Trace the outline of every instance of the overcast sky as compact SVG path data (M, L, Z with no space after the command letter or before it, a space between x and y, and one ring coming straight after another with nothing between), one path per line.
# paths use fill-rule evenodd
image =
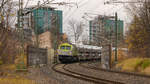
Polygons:
M129 21L129 18L127 16L125 8L124 9L125 4L116 4L104 5L104 1L110 1L108 0L56 0L54 1L60 2L65 1L63 2L71 3L73 2L78 4L78 9L77 6L74 4L70 4L70 6L62 5L64 6L52 5L52 6L57 8L58 10L62 10L63 12L63 14L64 18L63 16L64 25L67 24L67 21L72 18L78 19L79 20L83 20L82 17L84 14L85 13L89 13L104 15L114 15L115 12L119 12L118 13L119 20L120 19L125 21L125 23ZM41 1L39 2L43 3L43 0L30 0L29 1L28 6L32 5L36 5L38 1ZM90 14L89 15L93 17L93 16L94 15ZM25 0L23 0L26 2L29 0ZM89 18L87 17L87 19L91 19ZM44 0L45 1L47 0ZM73 7L70 7L71 6Z
M84 15L84 13L89 13L89 16L92 17L96 16L92 14L107 15L115 16L114 15L114 13L117 12L118 14L119 19L123 20L125 25L130 21L130 19L127 15L127 13L125 7L128 4L108 4L110 5L106 4L104 6L104 2L107 1L111 1L109 0L55 0L56 2L60 2L65 1L63 2L71 3L73 2L78 4L78 8L76 4L65 5L61 6L57 5L50 5L54 7L55 7L59 10L62 10L63 12L63 29L64 33L68 33L66 34L70 33L66 31L68 31L68 27L67 25L69 20L73 18L77 20L80 20L85 22L83 23L88 23L88 21L87 20L90 20L93 18L90 18L86 16L87 21L81 17L85 16ZM42 3L44 3L42 2L47 0L29 0L28 5L26 6L36 5L38 2L39 1ZM26 4L28 0L24 0L25 2ZM86 24L87 26L89 25L87 24ZM126 0L122 0L124 1ZM88 30L88 27L87 28Z

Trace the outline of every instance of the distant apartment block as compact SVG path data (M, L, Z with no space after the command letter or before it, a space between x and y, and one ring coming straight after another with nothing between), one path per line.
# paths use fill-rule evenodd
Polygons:
M62 11L60 10L54 10L56 9L51 7L45 6L47 7L43 6L45 7L34 8L36 7L29 7L23 10L24 14L23 18L24 28L28 28L33 30L36 34L40 34L45 32L46 31L51 29L52 28L58 28L60 34L61 33L63 32L63 27L62 29L63 25L62 18L63 20Z
M105 36L109 38L107 39L110 39L110 35L112 39L114 39L116 31L115 24L115 20L113 19L107 18L110 16L98 16L96 17L92 20L89 22L89 36L90 42L94 42L95 41L99 39L97 38L99 38L101 34L100 34L103 28ZM123 35L123 29L124 25L122 20L118 20L117 22L118 28L118 38L119 40L122 39ZM100 38L99 40L101 40Z

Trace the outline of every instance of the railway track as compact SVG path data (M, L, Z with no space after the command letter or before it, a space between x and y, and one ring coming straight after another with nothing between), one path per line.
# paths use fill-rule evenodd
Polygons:
M143 77L148 78L150 78L150 75L145 75L132 72L125 72L113 70L104 69L100 68L98 68L95 66L90 67L92 66L86 66L81 63L79 63L80 66L88 69L93 69L99 71L109 72L121 74L133 76Z
M88 74L83 74L70 70L68 70L70 69L66 67L70 65L67 64L57 64L52 67L52 68L54 71L59 73L65 75L75 78L86 81L91 82L97 84L125 84L117 81L115 81L105 79L97 78L92 76L86 75Z

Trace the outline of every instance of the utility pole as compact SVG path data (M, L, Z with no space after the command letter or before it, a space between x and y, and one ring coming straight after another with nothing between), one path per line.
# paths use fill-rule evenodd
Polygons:
M116 29L115 34L115 65L117 63L118 59L117 55L118 57L118 50L117 52L118 48L117 50L118 46L118 22L117 24L118 20L117 11L115 14L115 31ZM119 4L132 3L137 3L135 4L140 3L145 3L145 1L107 1L103 3L106 4L113 4L114 3Z
M118 54L117 49L118 51L117 46L118 48L118 21L117 23L118 19L118 16L116 11L115 16L115 31L116 29L115 34L116 38L115 39L115 64L116 64L118 60L117 61L118 57L117 56Z
M24 29L23 19L24 21L23 16L23 0L19 0L19 8L18 19L18 23L19 37L21 45L19 51L19 55L21 56L21 60L20 65L19 64L20 69L25 68L24 59L25 52L24 51L24 34L23 27Z
M55 52L54 57L54 63L57 63L57 56L58 58L57 53L58 44L59 42L58 41L60 32L59 34L59 22L58 15L57 13L56 22L56 27L55 36L56 34L55 38L56 38L55 42L54 51L55 49L54 54Z
M39 43L38 30L38 23L39 19L38 21L39 17L39 13L38 13L40 2L39 0L37 5L38 7L36 11L36 18L37 16L36 20L36 24L35 28L36 34L35 33L36 37L36 47L39 48Z

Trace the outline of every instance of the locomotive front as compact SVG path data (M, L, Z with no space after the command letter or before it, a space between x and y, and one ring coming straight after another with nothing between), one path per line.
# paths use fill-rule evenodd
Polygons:
M63 63L66 62L71 62L77 60L77 58L75 54L75 47L72 45L68 43L63 43L59 45L58 50L58 55L59 61Z

